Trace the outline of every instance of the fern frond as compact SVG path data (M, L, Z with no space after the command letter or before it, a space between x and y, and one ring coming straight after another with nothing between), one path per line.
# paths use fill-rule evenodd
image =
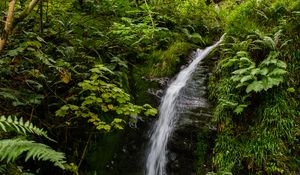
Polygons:
M49 161L53 163L54 165L59 167L63 169L65 169L64 164L66 163L65 158L65 154L61 152L58 152L46 145L32 141L27 140L19 138L14 138L16 139L6 139L0 140L0 160L3 161L12 162L17 159L20 155L26 152L27 152L25 160L26 161L31 158L34 159L45 161Z
M263 39L263 41L264 45L273 50L277 49L276 48L276 44L274 40L270 37L269 36L265 36Z
M7 171L7 168L5 164L4 165L0 165L0 173L3 174Z
M30 122L28 121L24 122L22 116L19 120L18 118L14 116L15 117L7 116L9 117L1 116L0 119L0 130L7 132L9 129L14 131L25 135L28 133L35 134L39 136L42 136L50 140L55 142L54 140L49 137L48 136L46 131L35 126Z
M282 30L278 30L274 35L274 41L276 45L278 45L280 41L280 39L282 35Z

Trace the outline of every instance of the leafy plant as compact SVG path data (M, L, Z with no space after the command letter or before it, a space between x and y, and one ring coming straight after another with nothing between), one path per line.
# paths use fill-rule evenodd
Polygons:
M116 116L136 116L142 112L146 115L155 115L158 111L149 105L140 106L130 103L130 98L129 94L125 93L124 90L119 87L118 83L111 82L107 76L113 76L114 73L103 65L97 65L89 71L92 73L88 80L78 83L78 85L81 89L80 94L82 94L82 97L78 96L77 98L83 98L79 105L71 104L66 104L56 111L56 116L62 117L71 115L77 118L86 118L88 122L92 123L98 130L109 131L113 128L122 129L125 122L125 118L121 119L116 117L112 118L110 113L112 113Z
M26 155L25 161L29 160L30 158L45 161L49 161L53 163L56 166L60 167L61 169L65 169L64 163L65 164L66 162L64 153L58 152L54 150L48 146L44 144L38 143L24 139L18 138L14 138L16 139L1 139L0 142L0 152L1 150L0 159L1 161L6 160L6 162L13 162L18 158L24 153L27 152Z
M24 153L26 152L25 162L30 159L35 159L45 161L50 161L56 166L60 167L61 169L65 169L65 157L64 153L58 152L46 145L41 143L37 143L34 141L26 139L22 137L14 137L16 138L4 139L0 139L0 159L1 161L5 160L7 163L13 162L18 158ZM42 136L52 141L54 141L48 137L46 132L41 129L36 127L28 121L24 123L22 118L18 119L17 117L12 118L11 116L6 117L1 115L0 122L0 129L5 132L12 131L22 135L26 135L27 133L34 134L39 135L37 136Z
M235 174L297 174L299 156L294 145L299 143L297 139L298 135L296 130L299 123L296 118L299 105L295 87L297 81L299 85L299 72L297 68L299 54L296 48L299 46L299 32L294 22L295 17L291 12L300 7L295 1L267 0L265 1L243 1L239 6L231 5L237 1L227 1L225 6L220 5L222 17L225 21L225 31L233 37L227 37L220 54L221 59L210 78L209 87L210 97L215 104L213 117L217 130L217 138L214 146L213 167L217 174L228 172ZM239 105L245 105L245 108L238 108Z
M111 33L111 35L120 40L119 42L124 44L130 49L134 48L141 52L142 51L146 52L145 51L154 49L160 45L160 42L164 42L164 41L169 39L170 35L168 29L163 27L157 27L152 23L153 19L152 18L151 20L149 16L147 16L141 21L123 17L122 20L123 23L114 23ZM153 46L149 47L149 45L151 42Z
M24 122L23 118L21 117L19 120L15 115L14 117L8 116L9 117L1 116L0 119L0 126L3 131L6 132L13 130L13 131L18 133L19 134L27 135L28 133L33 134L47 138L49 140L54 141L53 139L49 138L46 131L35 126L30 122L28 121Z
M237 88L246 86L246 92L249 93L252 91L259 92L263 90L267 90L271 88L280 84L284 80L283 76L287 73L286 69L287 67L286 63L278 59L279 55L279 52L271 51L268 56L265 60L263 60L257 67L254 62L250 60L247 52L238 52L236 57L241 57L234 60L239 62L239 69L232 72L233 76L231 78L233 81L238 82Z
M162 50L155 52L151 55L151 61L152 61L148 66L147 68L149 69L151 78L152 77L161 77L168 76L174 73L175 72L177 67L181 60L180 58L187 55L185 54L194 46L189 43L176 41L178 42L176 42L172 43L167 50Z

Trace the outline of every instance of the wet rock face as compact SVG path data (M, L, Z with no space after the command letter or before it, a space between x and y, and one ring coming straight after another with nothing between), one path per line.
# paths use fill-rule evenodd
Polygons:
M182 95L178 101L177 108L178 118L177 125L169 141L168 146L168 158L167 171L168 175L192 175L197 173L196 161L197 161L199 155L197 155L197 147L199 134L203 133L204 140L208 139L207 134L209 134L210 130L209 122L211 114L211 109L209 104L207 100L207 85L209 69L205 64L200 64L192 77L189 81L184 89L182 89ZM203 169L205 166L203 163Z
M189 175L204 174L209 171L205 169L205 164L203 164L203 173L197 173L196 162L199 157L196 152L199 138L199 132L203 136L205 144L210 145L207 141L209 139L212 127L208 124L211 116L210 112L211 112L209 104L207 100L207 85L209 74L209 66L207 66L208 62L199 64L191 79L187 82L187 86L182 89L183 94L178 101L177 107L178 115L179 115L176 128L170 139L167 147L168 151L167 158L168 158L167 171L167 175ZM145 118L138 121L135 126L127 127L125 131L120 133L115 136L115 140L106 141L102 138L98 145L109 148L111 153L101 147L97 150L90 153L96 158L89 160L95 164L89 166L93 170L90 174L97 172L97 174L106 175L145 175L145 163L147 156L147 152L150 130L155 121L155 118ZM142 103L158 104L165 91L161 90L167 88L167 83L172 81L167 79L151 79L147 85L148 90L147 95L143 94L140 98L142 98ZM104 160L99 161L99 157L103 157L104 154L108 154ZM205 151L205 159L209 156Z

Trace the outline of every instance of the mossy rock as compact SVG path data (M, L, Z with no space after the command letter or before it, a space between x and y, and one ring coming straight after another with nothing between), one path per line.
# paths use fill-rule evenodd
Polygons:
M177 42L172 43L167 50L161 50L153 52L151 56L150 55L151 60L146 69L147 72L149 77L164 77L173 75L179 70L179 66L183 64L182 63L186 61L185 59L187 58L189 53L196 48L196 46L192 44L185 42L179 41L175 41Z

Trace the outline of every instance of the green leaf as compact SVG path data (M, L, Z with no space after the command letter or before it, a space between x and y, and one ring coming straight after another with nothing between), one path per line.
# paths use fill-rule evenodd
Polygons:
M12 162L18 158L24 153L26 153L26 156L25 161L26 161L30 158L41 160L44 161L49 161L53 163L56 166L60 167L61 169L65 169L64 164L66 163L65 159L65 154L54 150L48 146L44 144L33 142L35 141L30 141L23 139L17 138L13 138L15 139L4 139L0 140L0 160L6 160L6 162Z
M268 79L269 83L273 86L274 85L278 85L282 82L284 81L283 77L268 77Z
M254 79L255 78L251 75L246 75L248 76L243 76L240 81L242 83L247 81L250 80Z
M95 65L94 68L90 69L90 71L94 73L98 73L102 74L104 72L111 73L109 74L114 74L112 71L103 65L101 64L97 65Z
M277 60L276 65L277 66L281 68L286 69L287 68L287 64L284 62L280 60Z
M265 76L264 77L263 76L261 80L263 83L264 89L265 91L272 87L273 85L269 83L269 79L271 78Z
M117 108L116 113L119 115L123 113L123 110L121 108Z
M111 104L110 104L106 106L109 108L107 109L111 110L115 107Z
M59 110L56 111L55 115L59 117L65 117L63 116L67 115L69 108L69 106L67 105L62 106Z
M259 92L263 90L264 89L263 82L261 81L253 81L251 84L250 83L246 89L246 92L249 93L252 91Z
M143 113L147 116L155 116L158 112L158 110L154 108L150 109L148 109Z
M74 111L79 109L79 107L75 105L68 105L70 109Z
M104 93L100 96L105 100L111 97L111 94L107 93Z
M117 97L117 101L120 103L124 103L127 102L126 98L120 98L122 97L118 98Z
M253 76L257 74L261 71L259 68L254 68L256 69L252 69L250 74Z
M106 124L101 124L103 125L99 125L95 128L99 130L104 130L108 132L111 130L111 126Z
M247 82L242 82L244 83L240 83L235 87L237 88L245 86L248 86L250 84Z
M235 62L236 64L239 60L235 58L230 58L232 59L228 59L228 61L226 63L222 64L222 67L227 68L225 67L230 67L234 65L235 65Z
M92 104L95 102L97 102L93 99L89 98L85 100L84 101L82 104L82 106L84 106Z
M33 86L34 87L38 90L41 90L43 88L43 84L42 86L39 82L31 80L25 80L25 81L29 86Z
M235 108L234 112L237 114L241 114L244 110L244 108L245 108L249 105L239 105Z
M56 62L52 59L47 56L49 55L47 55L41 51L35 51L34 54L42 63L48 66L55 67L54 65Z
M231 108L235 107L239 104L235 102L234 102L224 99L220 99L219 101L222 106L227 106Z
M239 57L242 57L247 58L249 54L247 51L239 51L235 54ZM251 62L249 59L246 61L250 61Z
M243 69L239 69L233 72L232 73L232 74L241 75L247 73L249 70L249 68L241 68Z
M119 129L124 129L123 126L125 122L124 120L119 118L115 118L111 124L114 128Z
M13 50L9 50L7 54L8 56L15 57L19 55L20 53L24 52L25 48L21 47L19 47Z
M260 69L259 73L262 75L268 75L266 74L270 71L269 70L268 68L262 68L264 69Z
M105 112L109 111L106 105L101 105L101 109L104 113Z
M1 129L6 132L8 131L12 131L16 132L20 134L26 135L28 133L35 134L39 136L43 136L49 140L56 142L54 140L48 137L47 132L42 129L38 128L28 121L24 122L22 117L18 119L18 118L14 116L13 119L11 116L5 117L6 116L1 116L0 121L0 131Z
M268 36L266 36L262 39L264 40L264 44L271 49L274 50L276 49L276 44L272 38Z
M279 68L275 68L273 71L268 74L268 76L277 75L283 75L287 73L287 71L283 69Z
M293 88L288 88L287 91L293 93L295 92L295 89Z
M245 57L241 57L240 60L241 62L245 62L251 64L251 65L254 64L249 58Z

